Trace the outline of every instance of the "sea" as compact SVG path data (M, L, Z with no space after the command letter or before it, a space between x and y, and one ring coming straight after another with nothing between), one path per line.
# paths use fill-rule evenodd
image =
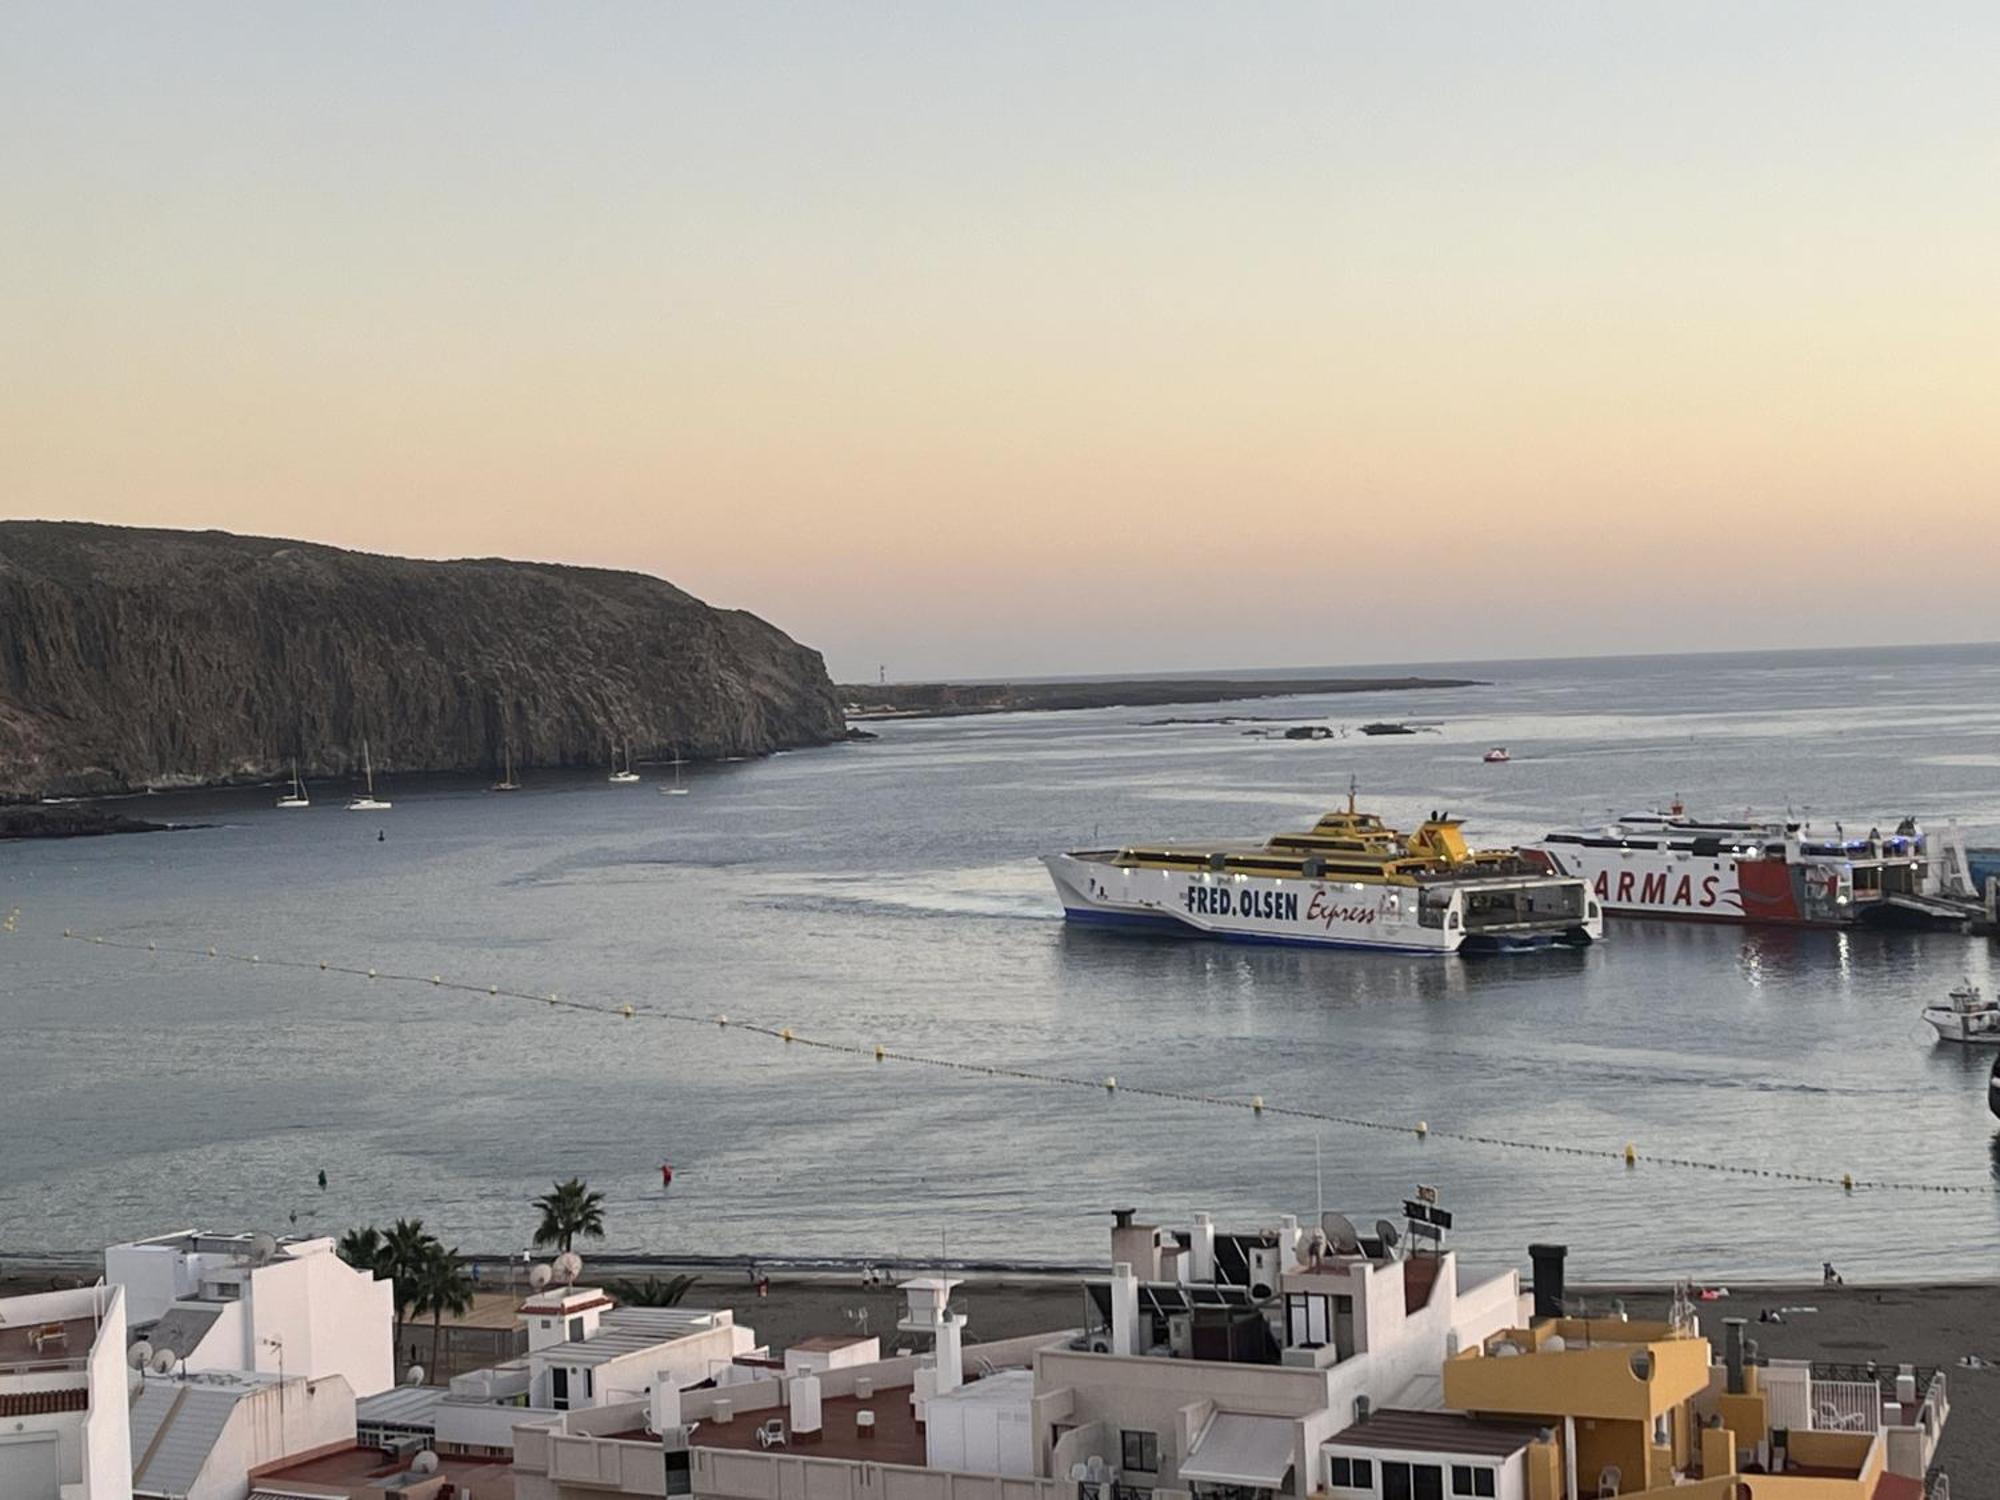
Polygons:
M1990 1055L1934 1042L1918 1011L1965 978L2000 990L1996 949L1986 938L1900 931L1808 932L1620 921L1586 952L1419 959L1066 927L1038 854L1135 838L1256 835L1306 825L1348 796L1404 825L1448 809L1487 847L1680 799L1700 814L1784 811L1857 830L1911 816L2000 845L2000 646L1398 666L1481 681L1472 688L876 723L877 740L692 768L689 796L663 797L664 767L627 787L598 772L528 773L516 794L446 777L384 777L385 813L347 812L347 785L313 785L309 810L279 811L272 787L121 799L118 809L199 829L1 847L0 1252L54 1256L184 1227L317 1233L412 1216L470 1255L519 1256L536 1224L531 1199L572 1175L605 1194L606 1239L587 1252L1102 1262L1114 1207L1174 1226L1205 1209L1226 1229L1338 1209L1365 1227L1432 1187L1469 1265L1524 1264L1529 1241L1567 1242L1573 1280L1815 1278L1826 1260L1854 1279L2000 1275L2000 1139L1985 1096ZM1274 727L1232 714L1329 725L1333 739L1297 742L1247 732ZM1377 718L1427 721L1425 734L1374 739L1340 731Z

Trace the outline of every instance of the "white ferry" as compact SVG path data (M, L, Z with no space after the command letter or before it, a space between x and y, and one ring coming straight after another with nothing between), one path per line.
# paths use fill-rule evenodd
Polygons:
M1954 829L1928 834L1914 819L1905 819L1887 836L1876 827L1856 838L1837 822L1830 837L1799 821L1710 821L1691 818L1677 801L1668 811L1630 814L1602 827L1554 831L1520 851L1547 871L1586 879L1606 912L1616 915L1808 926L1843 926L1866 922L1957 925L1976 915L1977 901L1962 839Z
M1586 944L1603 936L1600 904L1581 879L1554 877L1524 861L1512 850L1474 852L1467 847L1457 819L1435 815L1407 838L1373 815L1356 812L1350 795L1348 811L1329 813L1311 831L1279 835L1261 843L1153 844L1046 856L1067 917L1072 922L1146 926L1217 938L1433 954Z

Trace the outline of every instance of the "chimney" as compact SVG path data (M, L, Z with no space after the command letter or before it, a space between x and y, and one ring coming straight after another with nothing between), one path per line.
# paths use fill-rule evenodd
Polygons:
M1738 1316L1724 1319L1725 1335L1725 1362L1727 1370L1727 1393L1734 1395L1744 1394L1746 1389L1744 1376L1746 1319Z
M788 1383L789 1417L790 1433L794 1439L809 1441L818 1439L822 1432L822 1398L821 1383L816 1375L802 1374L791 1378Z
M1190 1250L1190 1267L1188 1279L1191 1284L1210 1285L1215 1282L1215 1232L1212 1217L1207 1213L1195 1213Z
M1140 1351L1138 1344L1138 1281L1129 1263L1121 1262L1114 1265L1110 1287L1112 1314L1112 1353L1122 1355L1137 1355Z
M1566 1245L1541 1243L1529 1245L1529 1249L1533 1270L1534 1316L1539 1319L1562 1317L1565 1301L1565 1275Z

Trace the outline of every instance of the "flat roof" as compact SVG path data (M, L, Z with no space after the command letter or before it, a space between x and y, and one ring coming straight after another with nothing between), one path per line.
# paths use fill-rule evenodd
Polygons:
M582 1340L551 1345L535 1353L552 1362L572 1367L598 1365L623 1356L725 1325L716 1312L684 1309L617 1308L605 1314L597 1330Z
M355 1407L357 1424L379 1424L434 1429L436 1409L449 1393L446 1388L431 1386L398 1386L358 1400Z
M790 1350L805 1352L830 1352L866 1343L876 1336L870 1335L818 1334L798 1341L789 1346Z
M1507 1457L1538 1440L1542 1429L1538 1423L1485 1420L1454 1413L1389 1408L1372 1411L1369 1416L1325 1440L1327 1446L1393 1449L1441 1454L1486 1457Z
M756 1435L765 1422L775 1419L783 1423L788 1439L784 1451L799 1455L918 1467L926 1466L928 1455L926 1436L916 1423L908 1384L875 1391L866 1401L849 1395L825 1398L822 1403L821 1430L816 1437L792 1435L789 1414L784 1408L737 1412L727 1424L705 1418L696 1425L689 1441L692 1448L764 1451ZM872 1437L860 1438L854 1416L861 1410L873 1411L875 1423Z

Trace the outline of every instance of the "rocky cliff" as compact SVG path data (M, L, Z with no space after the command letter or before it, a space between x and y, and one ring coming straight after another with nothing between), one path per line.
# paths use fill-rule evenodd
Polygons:
M489 560L421 562L282 540L67 523L0 522L0 795L17 797L264 779L287 774L294 757L307 777L349 774L359 763L365 736L377 770L490 772L510 748L515 767L602 765L615 738L640 758L677 751L694 760L830 742L844 734L843 717L820 656L749 613L714 609L662 580L634 573Z

